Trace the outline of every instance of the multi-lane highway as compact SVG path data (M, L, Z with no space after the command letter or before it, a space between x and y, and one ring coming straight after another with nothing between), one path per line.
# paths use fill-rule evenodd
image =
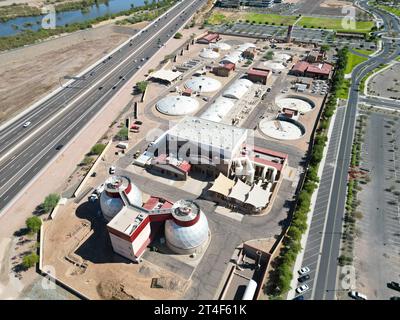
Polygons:
M22 117L4 127L0 131L0 212L57 154L60 150L64 146L96 115L124 84L127 80L133 76L178 30L188 22L195 12L205 4L206 0L183 0L145 29L133 37L117 50L104 58L101 62L62 89L45 101L31 110ZM23 124L28 121L32 123L24 129Z
M352 73L352 82L348 100L337 159L334 165L335 170L329 202L328 211L328 215L323 234L322 247L317 267L312 297L316 300L331 300L335 299L336 291L341 289L336 287L337 273L337 259L339 255L341 239L342 223L345 210L346 192L348 169L350 164L351 154L359 96L359 86L362 79L370 72L377 68L380 64L389 62L396 58L400 53L400 41L386 38L383 38L383 49L380 54L357 66ZM385 30L388 34L393 32L399 34L399 23L397 19L383 11L368 7L367 1L363 1L359 4L373 12L384 21L385 26Z

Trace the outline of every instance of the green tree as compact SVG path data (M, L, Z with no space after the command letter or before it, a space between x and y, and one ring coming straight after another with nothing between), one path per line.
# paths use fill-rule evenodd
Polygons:
M91 149L91 150L89 154L92 155L100 155L102 153L106 146L105 144L98 144L94 145Z
M117 134L117 137L121 140L127 140L128 138L128 128L124 127L125 128L121 128Z
M28 269L32 267L37 263L39 262L39 256L35 253L31 253L29 254L24 256L23 259L22 264L25 269Z
M148 82L146 81L141 81L137 83L136 86L140 93L144 93L148 85Z
M32 234L37 233L40 229L42 222L42 221L39 217L35 216L32 216L26 220L26 225L29 230L29 233Z
M54 209L54 208L58 203L60 199L60 195L53 193L54 194L49 194L45 199L42 205L42 207L45 213L49 213L50 211Z

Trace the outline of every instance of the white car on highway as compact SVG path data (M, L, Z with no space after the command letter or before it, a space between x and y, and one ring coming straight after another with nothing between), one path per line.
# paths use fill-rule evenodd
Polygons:
M299 294L303 293L309 290L310 289L308 285L306 284L302 285L300 287L296 288L296 292Z
M28 121L24 123L23 126L24 128L28 127L31 123L32 122Z
M304 275L309 273L310 272L310 268L308 267L305 267L301 268L299 271L298 269L298 274L300 275Z

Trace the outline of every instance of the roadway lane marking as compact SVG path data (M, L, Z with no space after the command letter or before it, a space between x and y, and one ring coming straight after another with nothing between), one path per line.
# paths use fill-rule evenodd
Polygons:
M79 101L82 97L86 96L89 92L99 85L102 81L109 77L111 74L115 72L129 60L133 56L142 49L161 33L177 20L181 16L179 15L172 19L167 23L160 29L155 33L146 41L142 44L127 57L116 66L109 72L101 78L85 91L82 93L75 99L59 112L55 114L49 119L44 123L36 128L32 133L20 141L16 144L8 151L4 155L0 157L0 162L7 156L21 145L25 143L25 142L55 119L55 118L63 113L72 106L75 102ZM184 6L184 10L188 9L197 0L191 0L188 5Z

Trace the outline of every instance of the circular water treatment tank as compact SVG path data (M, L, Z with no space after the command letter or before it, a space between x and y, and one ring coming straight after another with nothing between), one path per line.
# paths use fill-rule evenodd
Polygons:
M191 97L183 96L167 96L159 101L156 105L156 109L160 112L167 115L175 116L179 116L191 114L197 111L199 107L199 102Z
M281 118L281 119L272 120L264 119L259 123L259 127L262 133L271 138L279 140L295 140L301 138L305 133L305 129L303 125L299 122L292 119L285 119Z
M107 221L111 221L122 209L125 205L122 199L121 192L123 192L130 203L137 206L142 206L142 194L139 188L130 181L127 177L117 176L111 176L105 183L105 187L104 191L100 194L100 206L104 217Z
M173 219L167 220L165 224L165 235L167 246L176 253L181 254L188 254L201 251L203 245L207 242L209 233L208 222L206 217L197 204L191 201L181 200L176 202L172 208L172 215Z
M206 59L216 59L220 57L220 54L217 52L211 49L204 49L200 52L199 56Z
M185 87L190 89L193 91L206 93L208 92L212 92L216 91L221 88L221 84L218 80L208 77L194 77L190 79L185 83Z
M311 111L315 106L314 102L304 97L294 95L292 96L287 96L279 97L276 99L276 103L278 107L282 110L284 108L294 109L299 111L301 113L306 113Z

